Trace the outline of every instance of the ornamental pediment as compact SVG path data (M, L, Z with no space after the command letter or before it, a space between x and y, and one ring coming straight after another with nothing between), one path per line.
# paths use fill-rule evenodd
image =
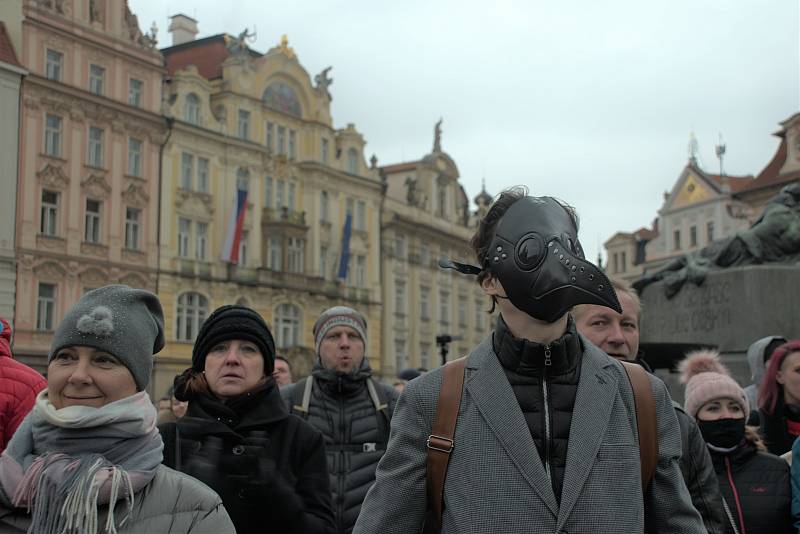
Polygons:
M195 214L206 214L211 215L214 213L213 198L210 194L180 189L176 193L175 207L180 209L182 213Z
M59 189L66 189L70 183L70 179L66 175L61 167L50 163L47 163L43 169L36 174L38 180L44 187Z
M123 198L128 205L141 208L146 207L149 201L149 196L141 184L132 183L128 187L122 194Z
M66 272L63 267L56 262L50 260L46 260L40 263L39 263L33 267L33 271L37 278L44 279L51 279L56 280L63 279L66 274Z
M111 193L112 189L103 175L92 173L86 179L81 182L81 189L89 196L95 198L106 198Z

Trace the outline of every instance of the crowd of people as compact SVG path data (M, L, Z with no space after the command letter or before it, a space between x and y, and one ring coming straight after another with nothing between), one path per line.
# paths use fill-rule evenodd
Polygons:
M277 354L270 327L254 309L239 305L222 305L204 320L194 343L190 367L176 377L172 389L154 405L147 393L155 355L164 347L164 317L158 297L147 291L116 284L89 291L70 309L56 329L48 356L47 379L11 357L11 325L0 318L0 532L59 533L240 533L269 532L339 534L550 532L572 533L779 534L800 532L800 342L773 334L754 341L747 355L753 383L743 387L732 377L719 354L709 350L691 352L678 365L685 391L683 406L672 401L663 382L651 372L638 344L642 305L634 288L586 261L578 238L578 216L570 206L550 197L531 197L520 187L501 192L470 241L478 266L449 261L444 264L477 279L498 315L493 332L467 356L436 369L405 369L392 382L378 379L369 365L367 318L352 307L335 306L322 312L312 328L317 360L310 375L294 380L291 361Z

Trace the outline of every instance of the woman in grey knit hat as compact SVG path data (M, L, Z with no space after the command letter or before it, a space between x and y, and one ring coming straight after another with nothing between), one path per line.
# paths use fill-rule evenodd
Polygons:
M118 284L89 291L71 308L55 332L48 360L48 387L38 395L32 412L26 417L0 458L0 532L26 532L40 534L76 534L154 532L165 533L236 532L218 495L197 480L162 465L163 442L156 428L156 410L145 391L152 371L153 357L164 345L162 309L157 297L149 292Z

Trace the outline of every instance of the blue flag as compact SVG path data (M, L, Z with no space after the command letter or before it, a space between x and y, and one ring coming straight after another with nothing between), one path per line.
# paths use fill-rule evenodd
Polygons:
M352 224L352 214L348 213L346 219L343 231L342 252L341 250L340 260L337 278L344 281L347 277L350 253L349 246Z

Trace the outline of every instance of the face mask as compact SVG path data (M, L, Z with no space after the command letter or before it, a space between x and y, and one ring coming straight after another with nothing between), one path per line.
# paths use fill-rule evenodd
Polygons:
M498 278L512 304L532 317L550 323L555 322L574 306L580 304L593 304L605 306L623 313L611 283L603 272L585 259L572 218L561 204L551 197L527 197L515 201L498 222L489 251L483 261L483 268ZM466 274L478 274L482 269L453 262L442 262L440 266L454 268Z
M738 419L722 419L711 421L705 421L697 420L698 426L705 441L710 444L719 448L728 449L738 446L744 438L745 434L745 421L743 417Z

